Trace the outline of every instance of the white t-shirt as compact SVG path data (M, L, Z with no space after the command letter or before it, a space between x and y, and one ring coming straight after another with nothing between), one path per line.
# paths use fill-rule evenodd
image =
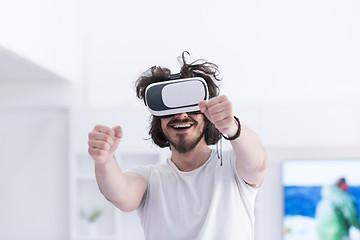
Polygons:
M254 207L257 190L246 184L238 174L235 168L235 156L232 149L223 153L223 165L221 166L215 150L211 152L210 158L200 167L190 172L181 172L171 160L153 165L139 166L130 170L143 176L147 182L147 190L139 207L138 211L144 231L146 240L213 240L225 239L252 240L254 233Z

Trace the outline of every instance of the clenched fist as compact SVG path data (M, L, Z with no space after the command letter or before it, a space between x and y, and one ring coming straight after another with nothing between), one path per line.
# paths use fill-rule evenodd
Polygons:
M122 129L119 125L112 128L106 126L100 125L96 125L92 131L87 135L89 136L88 143L89 147L88 151L90 155L94 160L96 164L104 164L108 162L112 159L113 155L119 144L122 137Z
M200 101L199 106L202 113L204 113L208 120L212 122L215 126L221 133L231 137L235 135L238 127L236 122L233 116L232 104L224 94L220 96L214 97L206 101Z

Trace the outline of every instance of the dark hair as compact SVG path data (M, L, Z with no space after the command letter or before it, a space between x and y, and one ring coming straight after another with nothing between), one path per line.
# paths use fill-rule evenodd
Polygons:
M337 179L335 183L333 184L336 186L340 188L342 184L346 183L346 181L344 177L340 177L342 178Z
M185 53L190 54L185 51L178 59L181 65L180 74L180 78L201 77L207 82L209 93L209 97L211 98L219 95L219 87L215 81L220 83L221 79L218 78L219 72L217 65L206 61L202 59L197 60L189 64L186 62ZM157 66L153 66L144 72L138 79L135 84L137 97L140 99L144 99L146 87L152 83L166 81L170 79L171 71L167 68ZM161 121L159 118L152 116L149 134L155 144L162 148L170 146L161 128ZM206 142L208 145L212 145L218 142L221 137L221 134L209 120L204 115L205 125L204 133Z

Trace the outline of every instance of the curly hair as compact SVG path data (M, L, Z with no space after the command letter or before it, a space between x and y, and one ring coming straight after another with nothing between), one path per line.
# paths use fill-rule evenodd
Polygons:
M202 59L199 59L191 63L187 63L185 57L186 52L189 56L190 55L186 50L178 59L181 66L180 73L180 78L201 77L206 81L208 86L209 96L211 98L219 95L219 87L216 83L216 81L220 83L222 79L218 78L219 72L217 65L206 61ZM145 95L145 91L148 85L157 82L168 81L172 72L167 68L157 66L153 66L144 72L137 80L135 84L136 88L136 94L138 98L144 100ZM151 119L149 134L155 144L162 148L169 147L170 145L162 130L160 118L152 116ZM204 132L205 140L208 146L215 144L221 139L221 134L211 122L204 116L205 125Z

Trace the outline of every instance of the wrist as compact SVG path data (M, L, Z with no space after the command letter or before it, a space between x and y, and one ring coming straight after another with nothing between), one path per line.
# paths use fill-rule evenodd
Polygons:
M113 155L111 155L106 158L101 159L97 160L95 160L95 166L105 166L110 164L114 162L116 162L115 156Z
M231 140L229 141L237 139L240 136L241 132L241 125L239 119L235 116L234 115L234 120L236 124L237 128L235 129L237 129L235 133L236 134L230 135L228 135L226 136L222 134L223 136L226 140Z

